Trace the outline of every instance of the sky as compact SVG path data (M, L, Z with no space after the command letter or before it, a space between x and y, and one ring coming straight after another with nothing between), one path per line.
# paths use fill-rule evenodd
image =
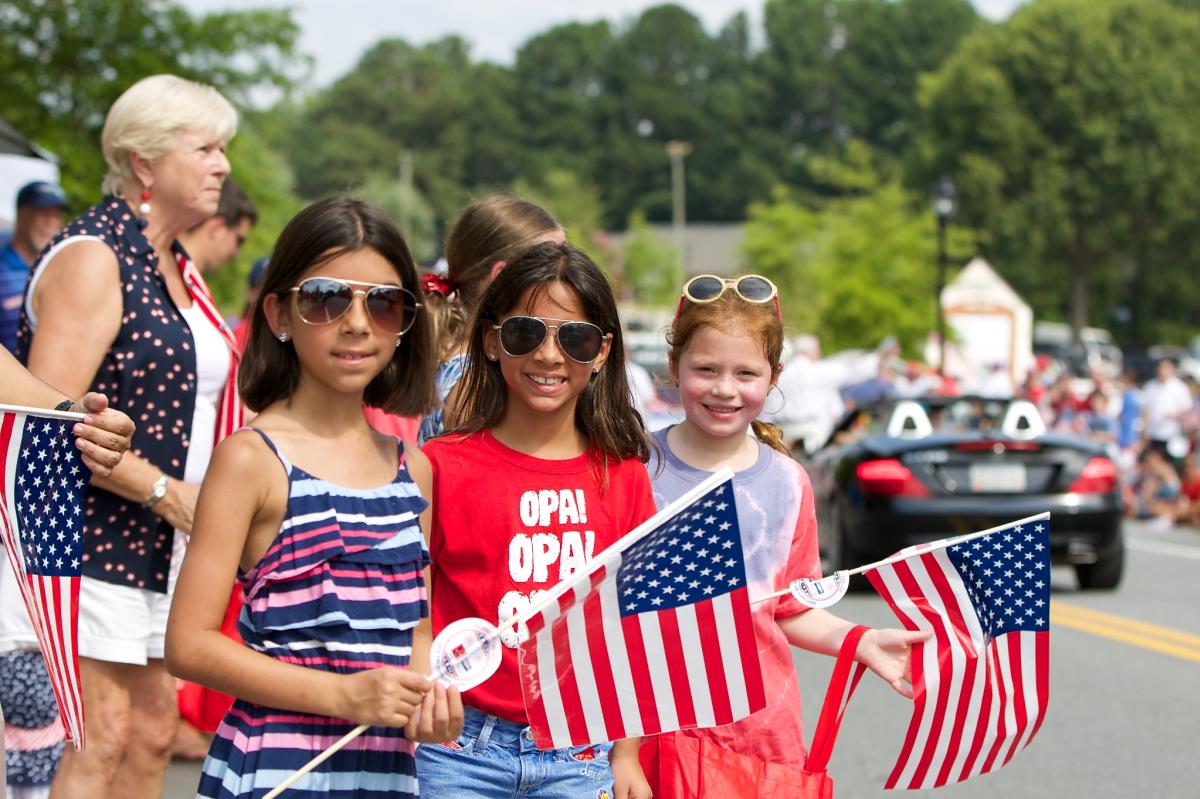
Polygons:
M605 18L618 23L638 15L643 9L660 4L662 0L441 0L256 0L255 6L292 6L302 29L299 49L315 58L313 80L316 86L325 86L351 69L365 50L382 38L401 38L413 44L420 44L456 33L471 43L474 58L511 65L517 48L531 36L559 23ZM701 19L708 31L716 31L737 12L746 11L754 23L761 22L762 0L677 0ZM1021 0L971 0L983 15L993 19L1004 19ZM196 14L247 6L235 0L181 0L182 4Z

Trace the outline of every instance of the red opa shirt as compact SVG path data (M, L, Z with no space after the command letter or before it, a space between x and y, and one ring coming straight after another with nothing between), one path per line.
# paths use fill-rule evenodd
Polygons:
M431 620L435 636L449 623L465 617L478 617L494 623L528 607L532 598L574 574L593 557L656 512L647 468L633 458L608 466L608 486L602 495L588 455L565 460L543 460L506 447L486 430L465 437L445 436L426 443L423 450L431 462L433 475L433 520L430 534L431 572ZM513 722L528 723L519 680L516 646L522 633L511 627L502 631L502 662L496 675L464 695L464 703L478 710Z

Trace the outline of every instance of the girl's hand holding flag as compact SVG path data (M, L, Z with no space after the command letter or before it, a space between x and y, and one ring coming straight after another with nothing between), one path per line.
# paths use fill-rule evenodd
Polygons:
M881 629L870 629L863 635L854 659L865 665L901 695L911 699L913 695L911 684L911 655L913 645L928 640L933 633L926 631L912 632L893 628ZM778 624L791 644L800 648L833 656L837 654L843 639L855 625L822 609L812 608L801 614L780 620Z

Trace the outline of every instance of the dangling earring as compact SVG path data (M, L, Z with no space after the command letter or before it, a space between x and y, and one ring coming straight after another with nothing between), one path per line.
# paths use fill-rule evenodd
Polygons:
M280 342L283 343L287 342L289 338L289 334L285 331L284 331L277 334L277 337Z
M152 208L149 202L151 195L150 191L148 189L141 191L141 202L137 209L140 216L138 222L139 228L145 228L148 223Z

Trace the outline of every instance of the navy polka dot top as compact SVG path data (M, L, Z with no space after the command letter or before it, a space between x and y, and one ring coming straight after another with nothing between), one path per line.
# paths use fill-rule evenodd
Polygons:
M119 197L109 196L68 224L49 246L71 237L82 236L100 238L113 249L119 263L123 297L121 328L92 381L90 390L106 394L111 405L127 414L136 424L131 450L175 479L183 479L197 388L196 358L191 331L170 297L155 254L127 203ZM89 577L111 583L166 593L174 528L145 506L92 486L86 496L84 530L85 539L83 573ZM24 308L20 319L18 356L27 364L33 330ZM176 241L177 254L184 252Z

